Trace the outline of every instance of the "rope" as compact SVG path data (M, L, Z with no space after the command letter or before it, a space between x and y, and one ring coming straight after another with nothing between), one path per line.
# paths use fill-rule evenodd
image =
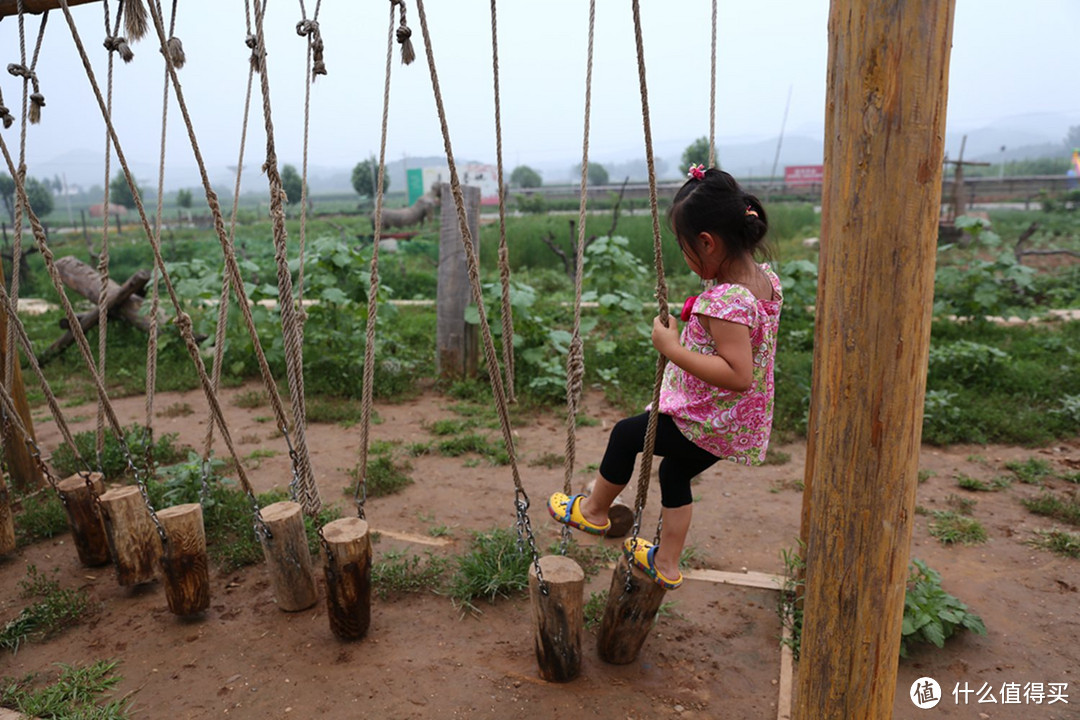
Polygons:
M385 69L385 75L378 178L377 179L373 245L368 296L363 372L362 393L360 458L357 482L354 498L358 517L365 518L366 485L374 377L374 353L377 312L377 297L380 285L378 266L378 255L381 238L385 175L385 154L388 129L388 116L394 35L394 6L399 3L404 14L404 3L400 0L391 0Z
M655 168L652 139L640 14L639 0L632 0L634 24L646 155L649 178L650 202L653 230L654 262L656 274L656 293L659 315L665 325L669 324L666 281L664 275ZM631 535L636 537L640 529L642 513L646 503L656 437L660 391L667 359L660 353L657 360L652 401L640 466L635 506L635 520Z
M500 235L498 252L500 279L502 291L502 341L508 402L515 403L515 371L513 343L513 329L512 310L510 302L510 272L506 233L506 211L501 120L496 5L496 0L491 0L491 19L493 64L495 120L499 209L499 223Z
M217 397L212 391L192 329L191 319L184 311L165 267L159 244L156 243L140 197L136 193L135 202L145 234L149 240L166 288L177 314L176 323L195 366L208 401L222 430L222 435L236 465L238 478L253 505L253 512L264 533L270 533L261 519L251 486L231 438ZM115 147L118 159L126 177L131 181L131 173L106 107L80 36L70 13L67 0L59 0L83 65ZM61 293L61 302L68 317L76 342L84 356L100 397L107 395L90 357L89 347L65 294ZM62 284L52 259L52 253L45 240L44 233L35 215L31 214L31 220L40 251L56 287L61 288ZM187 115L170 57L166 55L166 62L177 93L177 99L187 121ZM155 15L155 25L163 47L166 39ZM105 403L111 420L115 419L110 403ZM0 135L0 146L7 157L6 147ZM205 169L196 150L196 154L205 178ZM216 206L216 199L210 189L209 198ZM114 422L114 429L118 429L119 422ZM216 219L220 222L220 212Z
M487 320L479 274L477 258L465 211L463 195L453 155L445 111L433 55L432 45L422 0L417 0L417 7L427 54L429 70L446 154L452 192L455 204L473 299L477 306L484 353L489 369L489 376L505 445L509 457L516 494L515 503L519 517L528 522L527 512L529 500L521 481L514 445L507 400L491 333ZM529 535L534 565L542 592L546 594L547 588L539 563L539 557L530 531Z
M257 46L262 65L260 76L266 137L266 160L264 165L270 189L270 211L272 220L279 293L279 305L285 349L287 375L293 414L296 443L296 453L290 450L299 500L309 515L315 515L322 506L311 468L306 441L306 431L301 328L293 298L292 280L287 258L287 233L283 203L284 193L278 168L271 110L268 71L265 62L266 46L259 0L255 0Z
M586 215L590 125L595 13L595 0L590 0L588 43L585 94L585 107L579 204L578 235L575 252L575 293L572 337L567 358L567 434L564 461L564 493L572 495L572 480L576 456L576 426L585 368L584 364L583 343L580 330ZM566 527L562 533L561 549L564 554L569 541L569 531Z
M711 29L711 67L710 100L709 150L708 167L716 167L715 134L716 96L717 18L717 0L712 0Z
M311 85L316 76L327 74L323 56L324 45L321 36L317 19L322 0L317 0L314 16L310 22L306 17L304 1L300 0L302 19L296 26L296 31L299 36L307 38L307 61L305 77L305 95L301 203L299 253L299 266L297 284L296 300L299 310L301 326L306 322L306 312L303 305L306 236L308 201L308 163Z

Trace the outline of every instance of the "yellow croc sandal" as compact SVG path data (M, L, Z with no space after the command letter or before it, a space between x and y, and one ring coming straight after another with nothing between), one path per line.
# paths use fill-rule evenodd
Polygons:
M658 546L640 538L633 537L626 540L624 544L624 551L630 563L650 577L660 586L670 590L680 587L684 581L681 572L675 580L668 579L656 569L654 562L654 556Z
M556 521L590 534L602 536L606 534L612 525L609 519L605 525L597 525L588 521L580 510L580 501L586 497L583 493L569 496L563 493L554 493L549 499L548 506L549 512Z

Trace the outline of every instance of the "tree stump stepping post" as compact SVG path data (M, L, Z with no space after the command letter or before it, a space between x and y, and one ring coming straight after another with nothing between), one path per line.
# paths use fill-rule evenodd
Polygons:
M611 664L629 664L636 659L655 622L655 617L668 591L636 568L630 568L630 589L627 590L626 572L630 564L623 553L614 572L598 636L598 651L601 658Z
M156 579L162 547L162 542L139 488L133 485L107 490L98 500L110 549L117 572L118 583L125 587L150 582Z
M283 501L266 506L260 513L270 535L259 533L259 539L264 552L276 601L280 609L289 612L304 610L314 605L318 598L311 557L306 538L301 505L290 501Z
M210 605L208 562L202 508L197 502L166 508L156 513L168 539L161 557L162 576L169 610L177 616L188 616L204 611Z
M97 500L105 492L103 476L100 472L92 472L86 475L77 474L61 480L56 486L64 505L74 542L81 564L88 567L100 566L108 563L111 559L108 540Z
M578 563L568 557L555 555L539 558L539 564L548 592L546 596L541 592L535 564L530 570L529 583L533 622L535 650L540 678L550 682L568 682L580 675L582 656L582 641L584 630L584 595L585 575Z
M371 565L372 553L368 522L356 517L335 520L324 526L321 533L324 569L327 591L327 605L330 628L335 636L343 640L355 640L364 637L370 627L371 615Z

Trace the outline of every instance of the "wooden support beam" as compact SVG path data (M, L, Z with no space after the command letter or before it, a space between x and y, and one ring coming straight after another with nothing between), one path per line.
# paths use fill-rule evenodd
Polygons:
M3 440L4 457L12 484L24 493L38 489L44 485L44 479L38 465L34 462L27 444L27 440L12 422L4 423ZM34 438L34 427L30 410L25 391L17 348L12 348L14 359L11 385L8 389L22 423L33 440ZM0 382L4 382L8 355L8 318L6 312L0 310ZM4 277L2 261L0 262L0 283Z
M465 322L465 310L472 299L466 258L458 220L449 184L442 184L442 192L437 297L437 369L441 378L476 377L478 352L477 334L474 326ZM478 228L481 193L478 187L464 185L462 189L468 226L478 252Z
M830 15L822 226L812 392L805 481L803 527L807 565L803 628L795 720L882 720L892 718L916 489L930 331L954 0L832 0Z
M39 14L48 10L59 9L61 6L59 0L22 0L24 12L34 14ZM0 20L4 17L18 15L18 0L0 0ZM74 6L100 1L98 0L68 0L68 6Z

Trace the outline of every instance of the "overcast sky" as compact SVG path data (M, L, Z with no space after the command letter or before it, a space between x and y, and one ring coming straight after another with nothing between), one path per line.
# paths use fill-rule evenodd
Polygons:
M948 117L950 130L976 128L1010 116L1045 115L1052 126L1080 125L1080 93L1075 82L1080 3L1076 0L957 0ZM825 95L828 3L824 0L757 0L752 3L720 0L716 134L724 142L775 137L780 129L790 88L791 100L786 133L816 136L822 132ZM586 0L503 1L498 8L504 158L507 165L572 163L581 157L588 6ZM311 100L310 163L346 167L378 151L389 9L387 0L325 0L320 17L329 74L315 82ZM180 72L199 141L210 165L236 164L247 70L244 5L240 0L186 0L180 3L176 34L184 43L189 64ZM676 153L693 139L708 134L711 3L705 0L676 3L643 0L642 13L653 134L659 153ZM485 0L429 0L425 5L456 158L495 161L489 2ZM597 0L590 153L595 161L631 160L645 155L630 1ZM28 167L76 148L102 154L105 130L62 12L51 12L37 71L47 103L40 125L30 127ZM305 42L295 32L301 4L284 0L270 0L266 19L270 83L279 158L299 164L302 148ZM408 19L419 58L409 67L393 62L387 160L443 153L415 0L408 0ZM137 56L130 65L116 63L115 116L125 153L132 159L156 164L160 134L163 63L150 36L133 46ZM102 3L73 7L72 13L103 85L105 78ZM191 165L191 150L174 104L169 112L169 163ZM16 18L0 21L0 67L20 59ZM263 136L261 106L253 107L248 166L261 162ZM3 72L0 83L7 106L19 112L22 82ZM27 19L27 45L33 46L40 16ZM17 125L4 133L9 145L17 147Z

